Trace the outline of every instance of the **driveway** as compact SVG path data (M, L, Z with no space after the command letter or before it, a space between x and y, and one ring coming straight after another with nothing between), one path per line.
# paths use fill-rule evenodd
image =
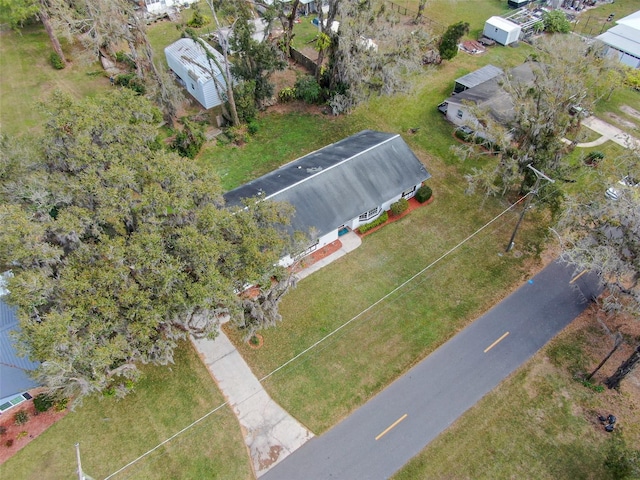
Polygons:
M630 135L618 128L594 116L586 117L581 124L601 135L603 137L592 142L582 143L577 144L578 147L591 147L600 145L610 140L626 148L633 149L640 149L640 140Z

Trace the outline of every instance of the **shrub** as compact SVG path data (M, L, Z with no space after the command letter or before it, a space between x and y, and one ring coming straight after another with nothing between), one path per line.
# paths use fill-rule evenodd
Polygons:
M295 92L297 98L304 101L306 103L312 104L316 103L320 100L321 92L321 88L314 76L307 75L297 78L294 88Z
M142 80L136 74L132 73L126 74L120 74L115 77L114 82L116 85L123 86L129 88L139 94L143 96L146 92L146 88Z
M51 408L54 404L54 400L50 396L45 393L42 393L34 397L34 406L37 413L45 412Z
M9 439L5 442L5 446L9 448L13 445L14 441L13 439Z
M173 141L170 146L171 149L179 153L181 156L193 159L199 152L206 139L205 135L201 126L184 118L182 122L184 126L182 130L178 131Z
M595 152L591 152L585 157L584 162L586 165L595 166L599 163L599 161L604 159L604 155L603 153L598 151L593 151Z
M60 70L65 68L65 65L60 56L55 52L51 52L49 59L51 64L52 65L54 69Z
M258 132L259 127L258 126L257 122L253 121L249 121L247 125L248 133L251 135L253 135Z
M409 206L409 205L408 201L404 198L402 198L392 204L390 208L391 210L392 215L397 216L401 214L407 210Z
M416 192L415 197L418 202L423 203L429 200L432 196L432 190L429 186L425 185L422 185Z
M388 219L388 214L385 210L385 212L372 222L362 225L358 228L358 231L362 234L376 227L385 223Z
M0 435L5 435L7 431L7 427L5 426L0 426Z
M202 14L199 7L195 4L192 8L194 10L192 19L187 22L187 26L194 28L200 28L210 23L210 19Z
M279 92L278 97L281 102L285 103L294 100L296 97L296 92L294 88L292 87L285 87Z
M56 401L54 405L54 409L57 413L58 412L64 411L67 407L68 402L68 398L64 397L57 400Z
M14 423L17 425L23 425L28 422L29 416L28 412L25 410L20 410L14 414Z

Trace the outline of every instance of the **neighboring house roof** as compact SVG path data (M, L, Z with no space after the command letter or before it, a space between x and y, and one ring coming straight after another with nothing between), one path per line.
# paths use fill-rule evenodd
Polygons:
M313 228L318 236L331 232L359 215L388 201L395 196L427 179L431 176L400 135L366 130L300 158L264 176L226 193L224 197L228 205L235 206L242 205L242 198L259 197L275 201L288 202L296 209L291 221L293 229L307 233Z
M191 78L201 84L204 84L212 79L211 71L212 67L215 74L220 72L214 61L210 63L204 49L200 43L196 42L190 38L181 38L165 48L165 54L170 55L181 63L189 70ZM225 58L216 50L205 42L207 50L215 56L221 65Z
M463 86L468 89L476 86L498 76L503 75L503 70L490 64L475 71L456 79L455 83Z
M618 24L595 38L615 49L631 55L640 59L640 25L634 26L632 22L625 24L621 24L618 21ZM636 23L640 24L640 17Z
M38 367L38 363L30 361L27 358L18 356L15 347L15 342L11 335L11 332L18 330L18 320L15 313L15 309L7 305L0 297L0 399L4 399L11 396L19 394L39 385L28 376L27 371L33 370Z
M504 79L504 75L491 79L448 98L445 102L450 105L454 104L463 105L470 103L474 104L480 108L487 109L494 118L500 122L505 123L513 118L513 104L510 95L502 88L501 84ZM533 80L533 71L529 63L525 63L510 70L508 74L511 81L522 83L531 83Z
M616 22L619 25L626 25L632 27L637 30L640 30L640 10L622 18Z

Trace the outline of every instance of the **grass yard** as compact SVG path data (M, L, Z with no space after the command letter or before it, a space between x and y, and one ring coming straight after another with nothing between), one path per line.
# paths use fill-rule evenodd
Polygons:
M640 420L638 387L623 386L620 393L609 391L597 392L586 387L572 378L572 373L590 371L606 353L611 344L603 343L601 330L594 327L595 321L587 314L576 321L520 369L468 411L393 477L394 480L445 478L468 479L492 479L533 478L541 480L607 479L615 477L603 466L612 438L595 419L600 414L616 413L618 420L618 433L622 432L628 447L637 448L640 443L640 429L636 428ZM617 358L608 364L608 370L612 371L621 359Z
M136 387L136 391L124 400L94 396L34 440L0 467L0 478L26 479L67 479L75 477L76 463L74 444L80 442L83 471L93 478L104 478L117 470L224 402L223 398L191 345L186 343L176 350L175 364L170 367L143 367L145 377ZM237 420L229 407L224 407L197 425L115 477L131 479L169 478L192 479L210 478L229 479L252 479L253 475Z
M62 70L55 70L48 61L51 50L47 36L42 28L26 27L19 34L9 31L0 33L0 127L3 133L11 135L20 135L40 132L42 125L42 115L37 106L38 102L46 100L54 90L59 89L70 93L79 98L92 95L99 91L109 87L109 80L97 63L87 64L78 56L78 52L65 45L65 51L72 63Z

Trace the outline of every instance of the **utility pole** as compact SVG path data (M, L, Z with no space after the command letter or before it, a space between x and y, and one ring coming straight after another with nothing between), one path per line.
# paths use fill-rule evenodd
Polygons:
M536 176L536 180L533 187L532 191L528 194L522 211L517 222L511 237L509 243L506 248L506 252L508 252L513 248L514 244L514 240L520 225L526 212L528 209L531 202L533 196L537 194L540 183L542 179L546 180L552 183L556 182L547 176L542 172L536 169L530 164L526 166L533 171Z

